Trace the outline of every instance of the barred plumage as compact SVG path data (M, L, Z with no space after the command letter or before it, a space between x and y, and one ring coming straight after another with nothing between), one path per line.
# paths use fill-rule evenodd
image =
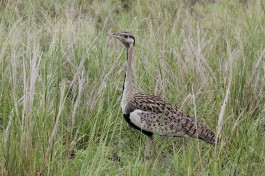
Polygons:
M201 122L185 114L174 106L166 102L161 98L156 96L152 96L148 94L140 93L136 93L131 99L128 103L125 108L125 113L129 114L138 109L138 114L140 119L140 123L135 125L140 129L154 133L162 135L171 136L178 136L193 137L201 139L213 144L215 143L215 137L214 133Z

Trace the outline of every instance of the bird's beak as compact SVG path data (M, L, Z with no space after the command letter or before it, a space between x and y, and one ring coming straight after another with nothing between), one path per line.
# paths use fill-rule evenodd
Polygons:
M113 33L110 29L107 34L111 37L114 37L120 40L121 38L121 36L117 33Z

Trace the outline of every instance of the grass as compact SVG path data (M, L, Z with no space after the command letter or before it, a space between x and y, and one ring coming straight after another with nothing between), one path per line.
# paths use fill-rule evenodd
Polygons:
M131 2L123 0L101 1L36 1L1 1L0 12L0 134L1 141L0 164L1 175L168 175L262 175L265 171L265 110L265 4L263 0L243 1L218 1L213 3L209 1L141 1ZM156 153L149 168L145 167L144 158L145 136L129 127L123 119L120 104L125 66L125 50L121 43L107 36L107 31L111 28L115 31L131 31L136 37L137 76L135 81L140 90L163 97L189 114L207 123L221 138L221 144L215 148L199 140L156 136L154 146Z

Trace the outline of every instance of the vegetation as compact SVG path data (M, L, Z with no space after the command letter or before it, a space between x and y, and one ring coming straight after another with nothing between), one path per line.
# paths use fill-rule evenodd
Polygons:
M161 175L261 175L265 173L265 12L265 4L264 0L206 1L173 0L161 1L128 1L124 0L100 1L67 0L63 1L12 1L2 0L0 8L0 146L0 169L2 175ZM221 144L215 147L195 139L155 136L154 148L156 153L149 167L145 166L144 157L145 136L129 127L123 119L120 104L125 67L125 50L122 44L106 35L110 28L114 31L131 31L136 37L137 76L135 79L138 87L145 92L161 96L193 116L206 122L221 138Z

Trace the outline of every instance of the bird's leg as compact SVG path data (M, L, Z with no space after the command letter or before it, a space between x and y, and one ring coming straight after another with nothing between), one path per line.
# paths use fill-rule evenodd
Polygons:
M147 136L146 147L145 151L146 149L146 163L149 164L150 163L151 155L151 150L153 139L153 137L151 136Z

